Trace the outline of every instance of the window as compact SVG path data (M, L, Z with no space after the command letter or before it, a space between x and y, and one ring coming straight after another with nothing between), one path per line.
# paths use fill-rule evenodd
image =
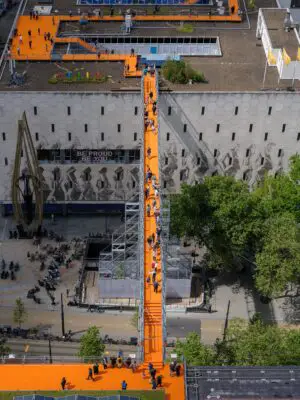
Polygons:
M235 109L235 115L238 115L238 106L236 106Z
M71 113L71 108L69 105L67 108L67 113L70 117Z
M171 111L172 109L169 105L168 110L168 115L171 115Z
M299 141L300 139L300 132L298 132L297 137L297 141Z
M37 108L38 107L34 106L34 114L36 117L37 113Z
M101 141L104 141L104 132L101 132Z
M68 132L68 141L71 141L72 140L72 136L71 132Z
M205 113L205 108L206 107L202 106L201 113L201 115L204 115Z
M216 157L218 152L218 150L216 149L214 149L214 157Z
M57 169L56 168L53 172L53 175L54 181L58 181L59 179L59 174Z
M163 188L167 188L167 181L163 181Z
M249 132L251 133L253 129L253 124L250 124L249 127Z
M180 181L182 181L184 179L185 175L185 171L183 170L184 171L180 171Z
M199 134L199 141L202 141L203 137L203 133L201 131Z
M249 157L250 153L250 149L247 149L246 152L246 157Z
M264 157L261 157L261 165L265 164L264 163Z
M88 132L88 124L84 124L84 131L87 132Z
M84 179L87 183L89 180L89 172L86 171L84 174Z
M246 180L247 178L247 174L245 171L243 174L243 180Z
M72 180L69 179L68 182L70 188L73 188L73 184Z
M184 157L185 155L185 149L182 149L181 156Z
M7 157L4 158L5 166L9 165L8 164L8 160Z
M117 127L117 131L120 132L121 132L121 124L118 124Z
M21 157L23 157L24 153L22 148L21 153Z
M217 124L216 129L217 134L218 133L220 129L220 124Z
M165 165L168 165L168 157L165 157Z
M284 133L286 129L286 124L283 124L282 127L282 133Z
M39 133L37 132L35 132L35 140L38 141L39 141Z
M116 180L119 181L121 180L121 172L117 172L116 176Z
M229 156L228 165L232 165L232 157L230 157Z
M270 106L268 109L268 115L271 115L272 111L272 107Z
M197 157L197 165L200 165L200 161L201 161L200 157Z
M6 133L4 132L2 132L2 137L3 141L6 141Z
M137 132L135 132L134 135L134 141L137 141Z
M136 181L132 180L132 188L135 188L136 186Z
M104 115L104 106L101 106L101 115Z
M51 130L54 134L55 130L55 124L51 124Z
M264 141L267 141L268 137L268 132L265 132L264 137Z
M195 179L194 184L197 185L198 183L197 179L196 181Z
M101 188L104 188L104 181L101 180Z
M282 154L282 149L279 149L278 152L278 156L279 158Z
M236 135L234 131L232 134L232 141L236 140L235 139L235 135Z
M186 133L187 131L187 124L184 124L183 127L183 132Z
M166 140L169 141L170 137L170 133L168 132L166 135Z
M134 111L134 115L137 115L138 113L138 108L139 107L135 106Z

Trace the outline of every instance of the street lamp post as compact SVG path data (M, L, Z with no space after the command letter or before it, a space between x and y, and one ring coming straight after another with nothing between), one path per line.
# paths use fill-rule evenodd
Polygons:
M52 356L52 351L51 340L50 337L48 341L49 347L49 363L51 364L53 363Z
M65 328L64 313L63 295L63 293L61 293L61 320L62 332L62 336L65 336Z

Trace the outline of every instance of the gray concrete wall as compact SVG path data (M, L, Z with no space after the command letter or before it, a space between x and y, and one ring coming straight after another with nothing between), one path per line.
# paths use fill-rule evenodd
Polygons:
M177 192L183 182L192 183L199 182L206 176L220 169L226 174L247 180L251 185L267 171L274 174L288 167L288 158L300 150L300 142L297 138L300 131L300 96L296 93L222 93L161 93L159 103L160 145L162 174L161 181L168 192ZM119 148L130 149L139 147L143 132L142 101L140 93L102 93L0 92L0 201L11 201L10 188L17 134L17 122L23 111L26 111L35 146L41 148L115 149ZM134 181L138 182L138 174L134 165L85 164L67 165L42 164L48 201L101 201L119 200L130 195ZM56 167L60 168L61 180L59 190L53 182L53 172ZM90 166L91 179L88 184L81 182L82 173ZM71 173L76 177L76 191L72 190L66 185ZM122 183L116 182L116 173L122 168ZM68 132L72 132L72 140L68 142ZM35 132L39 132L39 141L35 140ZM84 132L84 124L88 124L88 132ZM118 132L117 124L121 124L121 132ZM71 115L68 115L67 108L71 107ZM101 187L101 180L105 181L105 187ZM50 129L54 122L55 132ZM105 140L100 140L103 131ZM133 140L136 131L138 140ZM33 113L37 106L37 116ZM203 140L198 140L201 132ZM4 165L6 157L9 165ZM103 105L104 115L100 114ZM3 141L2 132L7 140ZM267 115L271 106L271 115ZM252 123L252 132L248 131ZM281 131L285 123L285 132ZM135 107L139 108L136 116ZM219 132L216 131L219 123Z

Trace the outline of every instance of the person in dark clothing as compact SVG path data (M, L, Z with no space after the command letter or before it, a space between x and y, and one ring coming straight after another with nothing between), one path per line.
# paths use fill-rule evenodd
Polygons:
M105 371L107 368L107 358L105 357L103 357L102 364Z
M61 384L62 390L65 390L65 387L67 382L65 377L63 377L61 381Z
M155 270L152 274L152 283L154 284L156 281L156 274Z
M156 369L152 368L150 371L150 376L151 374L152 379L155 379L156 375Z
M91 380L90 379L94 381L93 373L93 369L91 368L89 368L88 373L88 375L87 380Z
M116 357L111 357L110 361L111 359L111 365L113 369L116 365Z
M121 386L123 391L125 391L127 388L127 382L124 380L123 379Z
M175 368L176 376L179 377L180 376L180 372L181 368L180 364L177 364Z
M156 380L157 387L162 387L162 375L159 375Z
M31 37L31 30L28 30L28 36Z
M157 384L155 379L152 379L152 383L151 381L152 386L152 390L155 390L157 388Z
M30 39L29 43L29 47L31 50L32 46L32 41Z
M150 361L148 364L148 368L149 372L153 369L153 365Z
M97 362L96 362L94 366L93 367L93 373L97 375L99 372L99 366Z
M157 294L158 290L159 284L156 280L153 284L155 294L156 292Z

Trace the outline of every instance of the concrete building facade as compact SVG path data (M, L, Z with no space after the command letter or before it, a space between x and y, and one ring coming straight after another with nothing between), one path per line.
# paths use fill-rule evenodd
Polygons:
M139 150L143 128L142 105L140 92L123 93L69 92L6 92L0 94L0 177L1 181L0 199L3 204L11 204L11 181L17 138L17 120L26 112L34 144L38 152L64 150L63 155L50 160L40 159L44 180L44 197L48 203L75 202L110 202L122 203L136 192L139 186ZM192 184L200 182L204 176L216 173L222 173L246 180L252 185L267 172L274 174L287 169L289 157L300 151L300 99L297 93L285 92L161 92L159 102L160 143L162 176L161 183L165 192L177 193L184 182ZM66 150L112 151L123 150L128 156L114 157L95 157L91 159L81 156L74 163Z

